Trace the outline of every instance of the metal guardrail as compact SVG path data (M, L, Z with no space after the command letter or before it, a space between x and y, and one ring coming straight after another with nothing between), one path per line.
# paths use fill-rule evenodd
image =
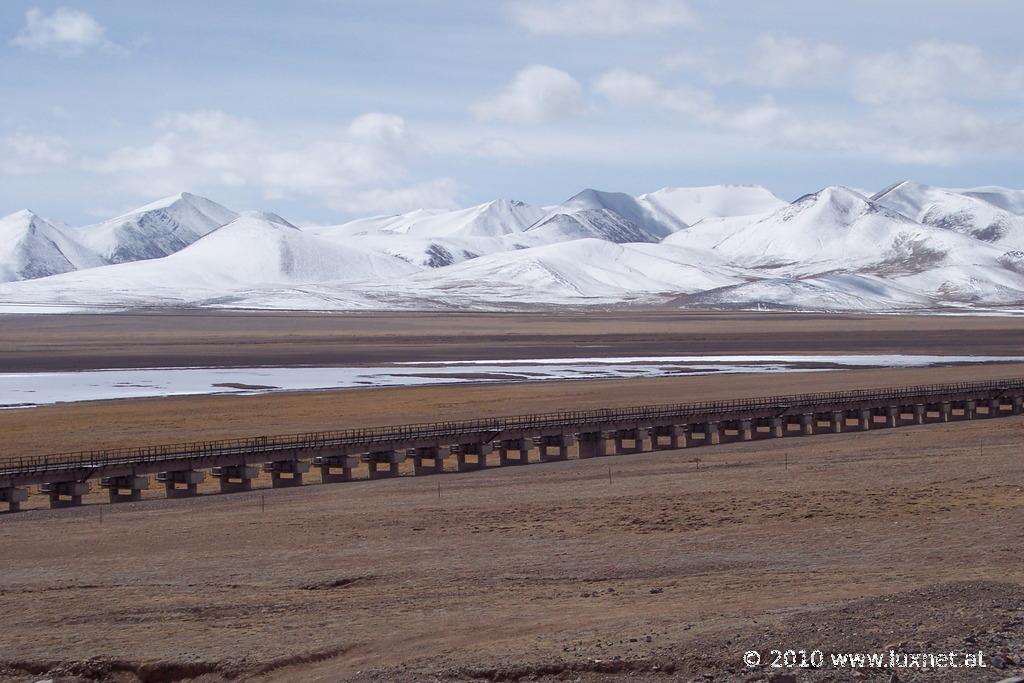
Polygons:
M643 406L633 408L559 412L472 420L411 424L405 425L162 445L145 447L96 450L6 460L0 467L0 477L24 475L58 470L97 469L113 466L242 454L283 452L296 449L449 438L456 442L459 436L491 432L509 432L556 427L570 427L591 424L654 420L726 413L751 412L772 408L782 410L842 403L907 399L926 399L933 396L1024 390L1024 378L1006 380L828 392Z

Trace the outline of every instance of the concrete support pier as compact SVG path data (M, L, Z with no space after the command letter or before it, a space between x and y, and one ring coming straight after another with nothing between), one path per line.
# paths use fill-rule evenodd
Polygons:
M179 471L172 471L160 472L156 474L157 481L164 484L166 496L168 498L181 498L194 496L198 494L198 485L204 481L206 477L205 472L194 470L183 470ZM179 484L183 484L185 488L179 488Z
M887 408L886 419L886 426L890 428L897 428L900 424L900 408L897 406L891 406Z
M926 416L926 406L921 404L913 405L913 420L915 425L921 425L925 424Z
M258 470L255 466L241 465L235 465L233 466L212 467L211 474L212 477L219 479L221 493L230 493L252 491L252 480L258 476Z
M816 430L816 420L814 414L802 414L800 418L801 435L806 436L814 435Z
M272 488L284 488L288 487L301 486L303 482L303 475L310 470L311 465L308 461L300 460L285 460L265 463L262 470L271 474L272 482Z
M394 450L372 452L368 454L369 478L374 479L386 478L399 476L399 466L406 458L405 451L401 452Z
M0 503L8 503L8 512L18 512L21 508L21 503L28 499L29 493L27 489L12 487L0 488Z
M529 452L532 446L531 440L526 438L501 440L498 447L499 461L500 466L513 465L524 465L529 463ZM510 455L511 450L517 453L516 458Z
M101 487L108 489L109 502L113 503L142 501L142 491L148 489L150 485L150 480L148 476L124 475L123 476L105 477L101 479Z
M964 404L964 419L969 420L974 420L977 415L977 402L974 400L967 400Z
M425 475L439 474L444 472L444 457L439 447L420 447L411 450L410 453L413 458L414 468L414 474L418 476Z
M583 459L597 457L601 457L614 454L615 442L615 433L610 431L598 431L594 432L582 432L577 435L578 451L578 458Z
M859 411L859 429L862 431L867 431L871 429L873 420L873 415L871 409L863 409Z
M457 458L457 471L462 472L481 469L487 466L486 457L492 451L492 447L490 443L471 442L451 446L450 450Z
M721 442L721 426L719 422L708 422L703 425L704 441L704 445L719 445Z
M946 422L950 422L952 418L952 406L951 402L946 401L941 403L940 408L940 421L945 423Z
M772 438L781 438L785 436L785 423L783 419L779 417L771 418L771 434Z
M50 503L50 507L54 509L58 508L78 506L82 504L82 497L90 491L90 487L87 482L71 481L64 481L62 482L55 482L43 483L40 488L41 491L48 494Z
M752 420L748 419L743 419L738 421L738 432L739 440L744 441L752 441L754 432Z
M1016 395L1012 397L1012 415L1021 415L1024 410L1024 396Z
M987 417L992 418L1000 416L1002 409L1002 403L1001 399L997 398L989 400L988 409L988 413Z
M314 458L313 463L320 471L321 483L331 483L348 482L353 480L353 469L361 465L361 458L357 455L332 455L330 456L322 456ZM341 473L335 472L340 469Z
M845 419L845 415L843 411L833 411L831 414L831 429L832 433L841 433L844 431Z
M554 435L537 437L535 443L539 450L539 457L542 462L563 461L568 459L568 451L572 441L571 436L564 434L559 435Z
M652 450L673 450L687 448L687 433L685 425L662 425L651 428L651 440ZM668 441L663 443L662 439Z

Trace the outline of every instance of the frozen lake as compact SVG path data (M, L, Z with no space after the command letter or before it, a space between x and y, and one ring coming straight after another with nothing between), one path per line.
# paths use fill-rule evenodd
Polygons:
M368 367L200 367L99 370L90 371L0 374L0 408L14 408L78 401L209 394L253 394L266 392L469 383L638 378L683 375L802 372L861 367L925 367L934 365L1006 362L1024 362L1024 356L832 355L794 355L746 356L667 356L649 357L530 359L507 361L475 360L441 363L405 363Z

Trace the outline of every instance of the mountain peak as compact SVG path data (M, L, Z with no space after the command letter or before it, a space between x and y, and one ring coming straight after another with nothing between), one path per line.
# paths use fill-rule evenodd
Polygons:
M40 217L32 211L28 209L21 209L4 216L0 217L0 225L8 229L14 229L16 225L19 229L23 229Z
M299 228L278 214L273 212L260 210L244 210L239 213L239 219L244 218L252 218L261 220L276 224L292 229L299 229Z
M633 197L624 193L603 191L590 188L586 188L571 197L562 204L563 207L585 209L591 209L612 208L623 203L636 202Z
M176 252L217 228L236 219L238 214L211 200L185 192L153 202L111 219L79 229L76 237L110 263L120 263L161 257Z
M22 209L0 219L0 282L44 277L83 268L89 268L102 265L101 259L66 234L61 229L28 209Z
M753 185L716 185L699 187L665 187L657 191L641 195L638 200L650 206L656 213L669 215L686 225L691 226L708 219L718 219L763 214L776 210L789 204L764 187Z
M21 209L0 218L0 222L6 225L28 225L41 217L30 209Z
M624 193L606 192L589 188L579 192L552 210L528 228L535 238L542 233L554 241L594 237L619 243L636 242L655 242L686 226L672 215L657 211L651 205Z
M128 216L140 213L165 209L184 204L185 205L195 207L202 210L212 206L224 210L224 207L209 199L183 190L182 192L159 199L125 213L123 216Z

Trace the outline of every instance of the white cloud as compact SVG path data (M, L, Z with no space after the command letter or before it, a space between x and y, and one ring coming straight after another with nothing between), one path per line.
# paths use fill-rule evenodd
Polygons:
M848 57L845 51L833 44L807 41L796 37L771 34L762 34L755 39L747 53L734 50L727 53L683 51L668 56L664 61L668 67L684 71L712 84L742 83L757 87L771 88L798 85L816 87L831 83L837 79L842 83ZM738 51L742 58L736 59Z
M680 84L673 87L665 87L653 77L624 69L615 69L601 75L594 84L594 90L619 107L636 108L654 107L688 115L701 116L714 108L714 98L711 93L685 84Z
M235 117L220 111L177 112L160 118L155 124L156 138L145 145L120 147L87 164L87 170L108 174L126 190L145 195L173 193L189 187L248 186L258 189L266 199L304 197L316 199L327 206L348 211L392 212L406 209L412 201L428 202L427 206L449 207L454 205L458 187L445 178L411 183L408 163L424 153L400 116L372 112L357 117L344 127L299 135L286 131L266 130L250 120Z
M997 61L978 46L936 41L923 42L887 52L865 53L786 36L762 35L747 54L682 52L668 57L662 65L704 80L709 86L745 85L764 90L795 86L816 92L814 101L796 100L786 109L771 103L730 117L731 126L762 132L761 140L796 150L812 150L840 157L857 157L901 163L952 165L966 160L1019 158L1024 152L1024 121L1019 114L1019 103L1024 97L1024 61ZM662 109L682 110L670 88L658 88L648 103ZM738 90L731 88L728 94L734 99Z
M825 43L812 43L796 38L768 34L760 36L756 41L754 57L749 68L738 77L755 86L782 86L800 83L816 85L840 69L844 58L844 51L835 46Z
M628 34L653 32L694 25L697 19L685 0L514 0L510 6L512 15L517 22L531 32L542 34Z
M945 99L1024 100L1024 64L995 64L978 47L953 43L924 42L912 46L905 50L861 57L853 66L852 91L857 98L866 103L879 104L911 100L916 101Z
M492 98L479 102L472 107L478 118L516 124L541 124L572 116L581 112L585 108L581 84L566 72L545 65L533 65L522 69L504 89Z
M67 142L63 138L56 136L17 133L0 139L0 175L33 175L53 168L67 165L71 160Z
M77 54L92 48L100 48L117 51L123 49L106 39L104 27L90 15L83 11L62 7L48 15L38 8L29 9L25 15L25 25L12 41L14 45L35 50L46 50L64 54Z
M746 106L729 108L720 106L711 92L683 83L666 86L651 76L622 69L615 69L600 76L594 84L594 90L613 104L621 108L661 110L682 115L681 124L690 123L704 126L725 128L756 133L775 124L785 112L768 99Z
M483 138L485 139L474 140L462 146L463 154L475 157L513 163L525 161L526 157L522 149L512 141L504 138Z
M948 165L963 157L996 151L998 145L1024 140L1024 126L1018 124L1018 130L1005 129L982 117L972 116L970 112L928 108L896 115L888 108L884 113L870 111L851 120L823 117L782 107L769 98L738 106L723 106L717 103L713 94L686 84L665 85L649 75L618 69L600 76L593 88L615 106L680 115L666 125L677 134L705 131L724 137L734 146L745 146L750 150L757 148L774 148L788 152L826 154L841 158L864 158L902 163Z

